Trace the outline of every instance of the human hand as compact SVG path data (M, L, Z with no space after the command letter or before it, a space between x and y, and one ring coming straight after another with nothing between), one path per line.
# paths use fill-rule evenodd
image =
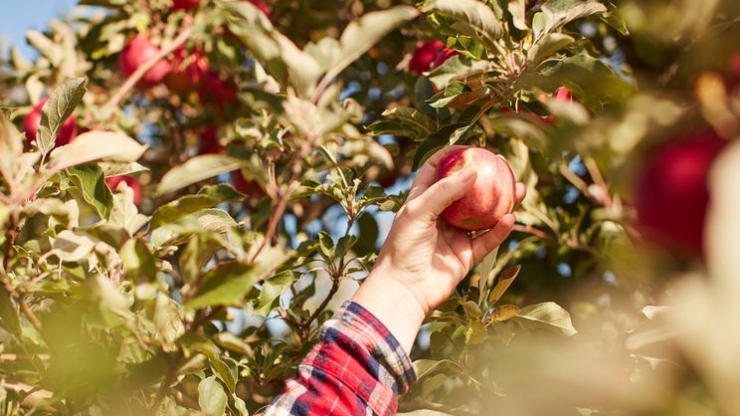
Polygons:
M355 297L357 301L369 303L371 311L387 324L403 326L402 332L415 334L424 317L448 297L473 266L504 241L511 231L515 221L514 214L507 214L492 229L471 235L465 231L451 226L439 219L440 213L453 202L467 193L475 182L476 172L474 168L466 168L454 175L435 182L435 171L442 156L457 146L449 146L435 153L418 171L405 204L398 212L374 268ZM521 183L516 184L516 205L520 203L525 195L526 187ZM396 322L402 315L404 322Z

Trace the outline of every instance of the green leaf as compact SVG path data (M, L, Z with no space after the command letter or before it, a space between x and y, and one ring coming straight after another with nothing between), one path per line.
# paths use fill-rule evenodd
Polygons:
M73 112L76 107L81 101L86 91L85 85L86 81L84 78L74 78L65 82L52 93L42 108L42 115L37 135L37 145L42 154L47 154L52 147L60 129L65 121Z
M188 242L179 259L179 266L182 279L186 282L193 282L200 277L203 270L219 249L223 248L221 239L214 235L209 233L198 233Z
M6 290L2 289L0 292L0 325L7 331L14 335L15 337L20 338L22 334L22 330L17 309L9 294Z
M218 154L208 154L194 157L184 163L169 170L162 178L156 191L159 196L182 188L212 177L239 169L246 163L241 160L230 156Z
M288 270L277 274L263 283L258 301L255 307L254 313L260 315L267 316L271 310L274 303L293 283L295 281L295 277L292 271Z
M519 273L521 269L521 265L517 265L515 266L503 271L498 277L496 284L491 291L488 298L489 305L495 304L502 296L510 286Z
M51 153L50 162L50 167L56 171L91 162L102 161L121 162L119 163L133 162L141 157L148 147L139 143L134 139L120 133L99 131L90 131L77 136L72 143L58 148Z
M511 318L526 328L543 328L569 336L575 335L578 331L573 327L570 315L567 311L557 304L553 302L546 302L527 306L520 309L518 315Z
M66 171L67 175L75 186L79 189L84 200L93 207L100 217L107 219L111 211L113 204L113 195L103 179L103 172L99 166L91 164L76 166L71 168Z
M382 113L382 117L395 119L412 131L416 131L420 134L426 135L436 130L437 126L434 120L418 110L414 108L401 106L386 110Z
M329 260L334 257L334 242L332 238L328 233L324 231L320 231L318 235L319 247L320 251L325 259Z
M574 38L568 35L560 33L552 33L539 38L529 50L527 54L528 61L535 66L547 59L552 57L555 53L575 42Z
M209 416L223 416L225 413L228 401L228 397L222 386L218 381L215 376L211 376L204 379L199 383L198 388L199 397L198 398L198 403L202 412Z
M605 5L596 1L564 0L554 0L543 3L542 10L543 11L534 16L540 15L541 23L535 30L534 34L536 39L543 35L550 33L573 21L608 11Z
M422 6L421 10L425 13L438 12L445 14L464 24L464 27L457 26L456 29L461 30L462 34L475 37L479 34L492 44L503 35L504 31L502 23L496 16L493 10L483 2L475 0L427 0Z
M347 67L394 29L418 16L419 12L416 8L409 6L397 6L385 10L370 12L349 23L339 39L340 47L339 53L335 57L324 79L332 80Z
M158 271L157 262L154 256L149 249L145 242L138 238L131 238L120 248L120 254L123 261L124 270L128 278L134 282L141 283L139 282L155 281Z
M205 274L203 278L203 284L197 290L197 295L193 299L186 302L185 306L192 309L201 309L210 306L232 306L240 303L248 292L252 290L253 286L256 282L258 277L254 266L247 265L236 262L220 263L214 267Z
M223 203L236 202L241 200L244 197L231 186L227 184L218 184L205 187L199 191L196 195L188 194L157 208L152 217L150 225L150 229L155 229L163 225L177 221L184 216L207 208L211 208Z
M95 245L96 241L85 234L76 231L66 230L62 230L55 239L52 246L52 250L45 254L45 256L54 255L64 262L77 262L84 259L92 253Z
M236 222L227 212L220 209L208 208L183 216L176 222L170 223L153 230L152 235L152 244L157 247L162 247L168 245L177 245L185 243L194 234L202 232L212 232L220 234L226 234L232 229L237 226Z

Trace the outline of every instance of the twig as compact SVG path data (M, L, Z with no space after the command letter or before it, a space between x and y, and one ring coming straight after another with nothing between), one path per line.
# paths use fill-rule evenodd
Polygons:
M183 45L192 34L194 27L190 26L183 29L179 35L167 46L161 49L158 54L152 57L134 71L112 97L104 107L104 113L111 114L113 108L117 108L120 102L144 75L162 59L179 47Z

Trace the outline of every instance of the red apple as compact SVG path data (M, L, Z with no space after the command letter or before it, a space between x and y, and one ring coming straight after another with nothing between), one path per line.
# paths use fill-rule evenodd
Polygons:
M104 178L106 183L112 191L117 191L118 187L121 182L132 188L133 192L133 200L134 204L138 205L141 199L141 186L137 179L131 176L121 175Z
M225 149L219 142L218 137L218 130L219 130L217 125L210 125L206 126L199 136L200 140L199 147L199 154L214 154L223 153Z
M266 195L265 189L261 185L255 181L245 178L240 170L236 170L231 172L231 182L235 189L244 194L248 196L252 196L260 198Z
M163 80L168 89L174 93L184 95L189 93L198 89L202 78L208 69L207 63L202 51L197 48L190 52L183 48L178 48L172 54L170 61L171 69L166 75Z
M173 11L182 10L186 11L191 10L199 6L202 0L173 0L173 4L172 9Z
M36 138L42 116L42 108L48 99L48 97L43 97L38 103L23 119L23 129L25 132L28 143L34 142ZM58 132L55 142L56 147L68 144L77 134L77 125L74 116L70 115L64 122Z
M434 40L418 41L415 49L409 62L409 70L419 74L429 70L440 52L445 49L445 43L435 38Z
M202 81L199 87L198 92L199 97L202 104L212 106L221 112L234 106L237 100L237 86L232 82L223 78L216 72L210 71L203 74Z
M129 77L142 65L153 57L160 53L159 47L153 44L146 35L139 34L132 38L120 53L118 57L118 68L125 77ZM163 59L155 64L139 81L136 85L144 87L153 85L162 81L171 70L171 65L167 60Z
M704 237L704 223L708 205L710 199L707 176L713 161L728 142L713 132L705 132L671 142L657 149L650 154L639 172L635 186L634 203L637 215L638 225L648 240L668 248L688 254L701 256L703 251Z
M438 54L431 65L430 69L439 67L445 62L459 53L455 50L450 48L443 48Z
M476 231L492 228L505 215L511 212L515 205L516 185L516 180L511 168L504 157L484 148L464 146L452 150L445 154L440 160L436 170L436 179L439 180L453 175L464 168L470 166L474 167L477 172L477 177L470 191L462 198L454 202L441 213L440 217L449 224L463 230Z

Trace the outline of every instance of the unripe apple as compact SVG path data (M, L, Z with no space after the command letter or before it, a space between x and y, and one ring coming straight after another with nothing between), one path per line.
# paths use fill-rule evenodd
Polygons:
M184 95L197 90L201 82L202 77L208 71L208 66L202 51L197 48L190 52L183 48L178 48L172 54L170 61L171 69L164 78L164 83L170 91L177 94Z
M445 154L440 160L436 170L436 179L439 180L453 175L466 167L474 167L478 173L474 184L464 197L454 202L441 213L440 217L450 225L464 230L475 231L485 230L494 227L503 216L511 212L515 206L516 182L512 169L504 157L484 148L465 146L454 149Z
M141 186L137 179L131 176L122 175L118 175L105 178L105 182L112 191L116 191L120 183L123 182L127 185L132 188L133 192L133 201L135 205L138 205L141 199Z
M186 11L191 10L199 6L202 0L173 0L173 4L172 9L173 11L182 10Z
M710 198L708 187L708 173L715 158L723 149L727 141L712 132L705 132L672 142L657 149L649 155L636 178L634 201L638 224L647 239L668 248L688 254L701 256L703 251L705 218Z
M417 42L416 47L409 62L409 70L420 74L429 70L440 52L445 48L445 43L437 39L422 41Z
M25 132L28 143L34 142L36 138L42 116L42 108L48 99L48 97L43 97L38 103L23 119L23 129ZM68 144L77 134L77 125L74 116L70 115L64 122L58 132L55 142L56 147Z
M150 41L148 37L142 34L138 34L130 40L120 53L118 57L118 68L125 77L129 77L142 65L148 61L153 57L160 53L160 49ZM144 87L153 85L162 81L171 70L171 65L167 60L163 59L159 61L148 71L144 75L136 85Z

